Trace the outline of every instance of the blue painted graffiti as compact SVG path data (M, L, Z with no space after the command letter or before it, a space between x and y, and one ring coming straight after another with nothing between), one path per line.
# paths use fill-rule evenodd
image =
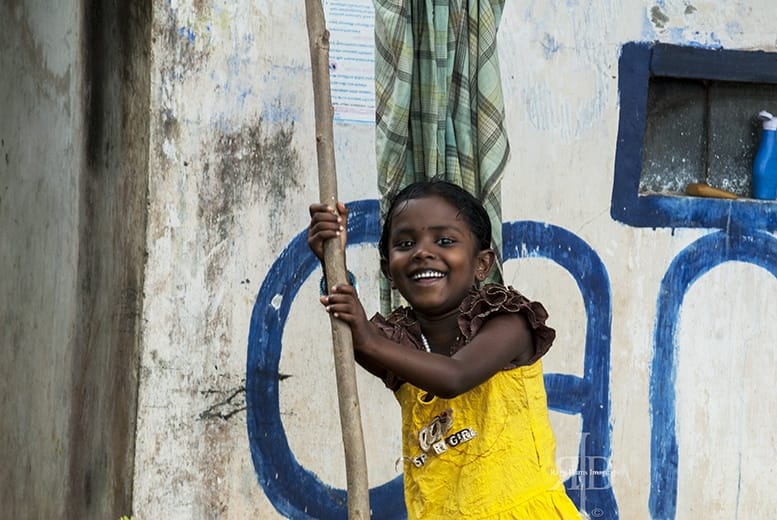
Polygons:
M346 493L322 482L311 472L299 464L290 449L281 421L278 396L279 386L278 366L280 358L282 333L293 301L301 285L317 267L317 260L307 247L306 233L299 233L281 254L270 269L259 292L252 316L249 337L246 378L248 431L252 458L259 481L267 497L278 511L289 519L347 519ZM348 224L349 243L353 244L377 242L379 237L378 206L376 201L361 201L349 204L350 213ZM370 502L376 519L400 519L406 517L403 499L402 478L397 478L370 491Z
M611 339L611 290L606 268L594 250L578 237L565 229L537 222L523 221L503 225L504 260L525 257L542 257L552 260L567 270L576 282L583 298L587 319L583 377L548 373L545 378L549 407L560 412L582 415L582 435L576 474L564 482L568 493L578 507L596 518L616 519L619 515L611 484L610 463L609 384Z
M196 36L193 30L193 29L181 26L178 31L180 36L185 38L187 39L189 43L194 43Z
M649 501L650 512L653 518L664 519L675 519L678 482L678 445L676 435L675 389L677 350L676 336L677 320L684 297L691 285L700 277L718 265L731 261L740 261L760 266L777 277L777 239L764 232L749 233L736 229L732 229L727 232L720 231L707 235L691 244L675 257L662 280L658 299L654 338L654 352L650 380L651 426L651 489Z
M508 260L524 257L544 257L556 262L569 271L582 293L588 319L583 377L565 374L546 374L549 407L564 413L582 415L582 431L577 472L564 483L577 505L597 518L617 519L619 514L610 481L609 466L610 449L609 388L611 305L609 280L602 262L591 248L576 236L563 229L536 222L504 223L504 259ZM293 300L303 282L317 268L317 261L307 248L305 233L299 233L281 254L269 271L259 292L252 316L248 345L247 374L247 420L251 454L260 485L276 509L287 518L347 518L346 493L322 482L311 472L299 464L290 450L280 417L278 390L282 332ZM348 230L350 244L376 243L379 237L378 202L373 200L350 203ZM401 477L369 490L374 519L406 518Z
M649 84L654 43L632 42L623 46L619 63L620 116L611 209L613 219L634 227L708 228L720 230L695 241L673 259L662 280L658 300L653 342L653 357L650 376L651 447L650 463L651 483L648 505L652 518L672 520L676 515L679 454L676 430L675 396L677 347L675 335L681 306L688 289L701 276L720 264L731 261L739 261L760 266L777 276L777 240L766 232L777 231L777 204L745 200L732 200L656 195L640 195L639 190ZM717 78L721 73L720 60L724 53L736 54L737 66L725 73L730 75L733 70L753 77L759 77L761 67L747 67L739 64L747 54L740 51L708 51L707 70L700 70L701 78ZM774 60L771 56L761 53L751 58L751 64L763 59ZM726 76L718 79L733 81L738 78ZM679 71L682 78L686 71Z

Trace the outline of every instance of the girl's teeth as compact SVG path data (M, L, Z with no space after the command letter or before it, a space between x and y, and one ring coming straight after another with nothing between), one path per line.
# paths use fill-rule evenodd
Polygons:
M443 274L438 272L426 272L422 273L419 273L412 278L416 279L420 279L439 278L443 277Z

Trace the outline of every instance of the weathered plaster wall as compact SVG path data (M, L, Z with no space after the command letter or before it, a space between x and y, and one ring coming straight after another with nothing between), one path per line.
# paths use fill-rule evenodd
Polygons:
M0 379L0 460L5 461L0 468L4 514L18 518L34 515L53 518L63 516L66 492L61 479L68 472L70 393L64 390L71 387L72 345L78 307L79 176L84 164L78 141L83 138L78 69L79 10L28 5L23 2L4 2L0 8L0 67L6 72L0 81L1 116L0 121L0 228L2 235L0 250L0 294L4 295L0 301L0 364L4 373Z
M148 59L150 4L139 2L124 6L117 2L54 3L14 1L0 5L0 66L4 72L0 81L0 230L3 242L0 251L0 341L0 416L0 471L2 516L10 518L112 518L131 511L140 312L145 241L146 187L148 156Z
M651 518L649 496L661 482L660 476L651 472L651 450L661 437L651 420L669 411L666 402L651 396L651 374L656 371L657 311L666 293L682 294L683 287L661 284L673 261L698 239L711 232L705 229L635 228L613 222L610 211L619 116L618 59L623 42L659 40L666 43L777 51L777 34L757 20L775 8L764 2L595 2L591 4L522 2L508 5L500 35L502 48L527 49L502 61L512 146L513 184L503 189L523 196L505 197L505 220L533 219L568 229L591 246L608 271L611 308L611 330L610 377L612 452L609 468L621 518ZM655 376L676 392L679 454L679 487L675 518L755 516L767 506L764 487L753 474L752 459L773 460L776 452L761 447L775 423L770 413L776 403L769 395L754 398L750 385L766 390L771 378L745 367L761 362L774 369L770 346L776 333L768 318L775 309L776 278L759 265L725 262L695 281L685 297L678 320L676 381L670 373ZM578 289L566 274L541 259L514 264L514 284L547 300L560 334L545 371L578 374L586 326ZM579 428L566 417L559 421L560 456L576 454ZM722 249L703 252L711 266L726 253ZM736 392L728 385L742 385Z
M312 99L300 85L304 80L306 47L290 46L285 65L274 69L271 36L288 42L297 37L286 4L246 3L154 3L151 150L150 208L144 318L145 324L138 425L134 512L141 517L171 516L176 517L241 516L252 510L270 510L254 480L245 433L245 340L250 309L260 274L302 223L293 212L303 201L311 165L304 157L312 148L298 135L300 127L310 129L306 107Z
M149 127L149 83L151 3L96 0L84 3L82 48L84 69L83 85L85 133L83 147L86 163L80 178L78 317L73 340L72 397L70 424L70 464L67 483L69 492L67 517L104 518L129 513L132 506L132 487L140 338L147 203Z
M767 390L773 383L776 279L765 269L743 261L725 262L727 248L696 253L697 240L711 234L707 229L635 228L612 220L611 205L619 120L618 59L625 42L645 41L777 51L777 31L766 22L775 11L771 0L537 2L521 0L507 3L499 40L512 155L503 184L503 218L519 230L506 271L507 281L546 303L559 336L544 369L593 384L600 392L584 404L585 414L552 413L562 471L597 470L580 476L588 485L576 493L594 517L615 518L615 502L621 518L649 518L666 509L650 498L665 481L653 457L669 430L657 432L658 416L675 408L678 455L676 518L756 516L775 499L765 476L776 453L770 441L776 401ZM307 224L307 205L317 197L311 87L303 4L291 2L167 2L154 2L152 38L149 214L133 506L137 518L188 518L303 517L345 484L327 324L316 302L318 270L308 277L304 243L294 240ZM398 411L387 391L360 372L360 388L376 517L394 517L389 508L397 503ZM335 129L341 199L351 201L376 198L372 134L369 125L338 125ZM663 301L687 289L680 312L672 316L677 354L666 375L655 374L661 335L655 324ZM349 261L360 282L368 309L377 309L377 254L366 244L349 249ZM686 285L664 281L675 258L699 267L706 274ZM246 434L246 384L255 388L251 438ZM369 244L374 238L373 227L352 233ZM672 401L656 398L655 385L671 389ZM369 223L372 205L364 204L357 220ZM294 474L286 457L304 470Z

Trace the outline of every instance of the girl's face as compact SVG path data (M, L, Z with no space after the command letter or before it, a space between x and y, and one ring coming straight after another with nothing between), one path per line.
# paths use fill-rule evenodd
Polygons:
M412 199L398 206L394 212L388 242L388 258L382 261L383 272L416 312L430 317L441 316L456 310L475 282L484 280L494 261L493 250L478 250L476 239L465 219L459 215L459 210L440 196L430 196L424 198Z

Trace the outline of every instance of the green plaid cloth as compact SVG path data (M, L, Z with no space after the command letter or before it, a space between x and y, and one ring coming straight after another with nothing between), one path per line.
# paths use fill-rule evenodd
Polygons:
M504 125L504 105L496 43L497 31L505 0L374 0L375 22L376 153L382 214L387 210L387 200L400 189L416 180L442 178L463 187L482 201L491 218L494 246L497 256L497 266L489 281L501 281L501 263L502 227L500 189L502 173L509 154L509 146ZM384 279L381 289L381 311L388 312L399 300L392 298Z

